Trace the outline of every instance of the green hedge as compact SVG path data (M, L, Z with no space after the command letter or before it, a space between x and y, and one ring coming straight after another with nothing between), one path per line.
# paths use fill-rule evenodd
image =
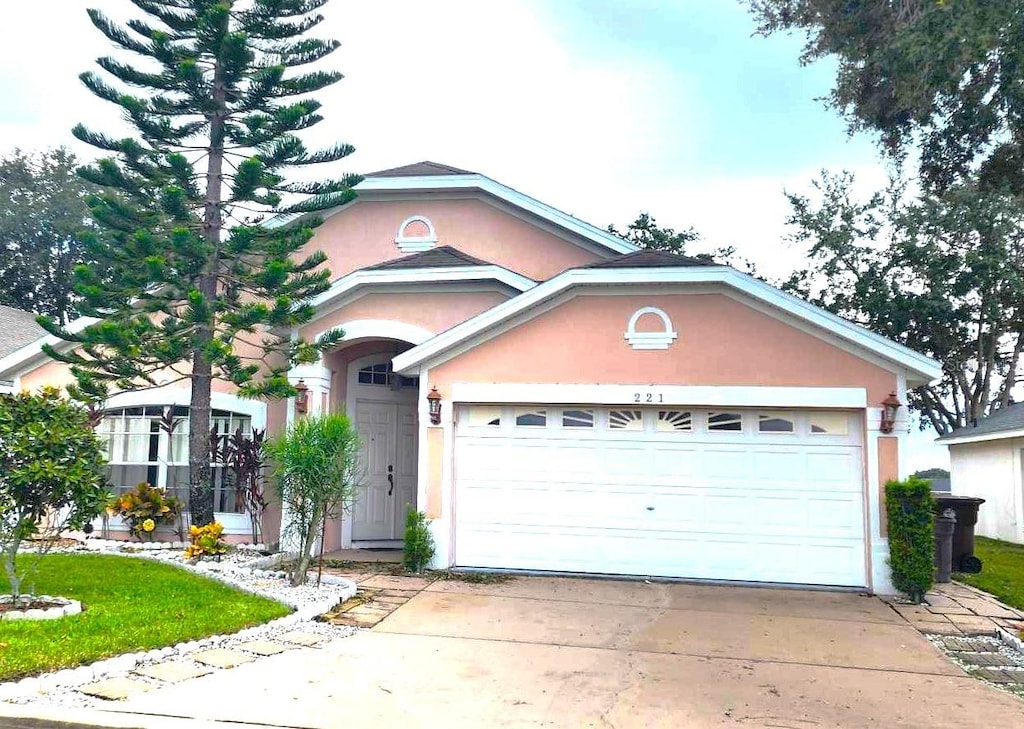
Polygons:
M934 502L929 481L911 476L905 481L888 481L885 486L887 515L888 521L889 561L894 587L916 602L920 602L933 584L934 572L933 512Z

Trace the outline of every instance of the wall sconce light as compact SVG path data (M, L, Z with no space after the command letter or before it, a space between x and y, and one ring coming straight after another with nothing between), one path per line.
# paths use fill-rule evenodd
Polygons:
M880 432L888 434L892 432L894 428L898 411L902 404L901 404L894 391L881 403L882 407L881 420L879 428Z
M294 386L298 393L295 396L295 411L299 414L304 414L308 412L309 398L309 389L304 383L304 379L299 379L298 383Z
M442 397L435 386L426 397L428 404L431 424L436 425L440 424L441 420L441 407Z

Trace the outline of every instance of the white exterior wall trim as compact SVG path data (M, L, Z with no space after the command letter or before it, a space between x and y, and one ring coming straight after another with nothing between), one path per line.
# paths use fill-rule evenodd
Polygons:
M978 435L946 436L935 440L938 445L952 445L999 440L1020 438L1024 437L1024 429L1016 429L987 433Z
M460 343L483 334L496 325L573 287L643 283L648 284L704 284L711 283L725 285L766 303L895 363L903 365L914 378L915 384L931 381L941 375L941 366L933 360L755 279L728 267L710 266L648 269L571 269L442 333L429 342L404 353L395 359L394 368L405 373L423 362L433 366L451 357L449 351Z
M48 360L47 355L40 349L44 345L50 345L63 352L72 348L73 344L48 334L20 348L0 359L0 375L14 374L19 375L25 372L32 363L41 360ZM88 326L99 321L99 319L88 317L82 317L68 324L66 330L74 335Z
M449 399L454 403L544 403L618 405L671 405L797 408L861 409L867 407L867 393L865 388L740 386L736 387L632 384L591 385L587 384L528 384L452 383Z

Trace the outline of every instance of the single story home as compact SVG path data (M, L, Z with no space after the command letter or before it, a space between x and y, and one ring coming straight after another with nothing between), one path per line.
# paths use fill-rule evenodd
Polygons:
M247 401L219 382L213 400L217 424L280 430L303 412L341 411L352 417L362 437L365 474L349 517L329 526L326 548L400 546L407 507L426 512L438 549L433 565L834 586L891 592L880 485L906 473L907 409L884 423L882 403L940 375L938 363L727 266L661 252L639 251L627 241L480 174L428 162L368 174L354 202L327 213L310 246L325 251L336 280L314 303L316 315L300 332L307 339L341 326L345 339L317 363L294 368L290 378L308 389L299 401ZM156 423L166 406L187 413L188 388L171 386L111 396L101 428L109 446L112 477L123 488L143 479L179 492L187 482L186 431L169 436ZM22 388L69 382L63 365L47 361L36 342L0 359L0 374ZM249 530L229 488L217 493L218 518L237 536ZM270 542L280 531L281 513L272 508L263 525Z
M970 425L958 429L935 441L948 447L951 461L951 494L978 497L986 500L979 510L975 533L985 536L1024 544L1024 403L1014 403L1000 409Z
M0 339L0 359L11 353L35 342L45 335L45 330L35 322L35 314L5 305L0 305L0 331L3 335ZM13 391L14 382L13 378L0 376L0 393Z

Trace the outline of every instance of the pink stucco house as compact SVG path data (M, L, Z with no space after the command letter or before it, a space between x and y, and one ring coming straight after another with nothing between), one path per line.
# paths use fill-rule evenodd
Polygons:
M326 547L398 546L406 507L427 512L438 548L435 565L824 585L891 591L879 485L905 473L906 409L888 434L880 431L881 404L891 392L906 403L906 390L940 376L938 363L728 267L668 254L636 251L629 243L480 174L426 162L367 175L355 202L327 214L311 245L326 252L336 279L301 334L310 339L336 326L345 329L345 341L316 364L297 368L290 375L309 388L309 411L346 411L363 437L365 476L349 518L331 526ZM125 487L143 479L173 489L186 482L183 447L153 425L164 406L187 406L188 391L170 387L112 396L102 428L109 440L112 477ZM213 400L220 423L280 429L295 416L295 403L242 400L222 383ZM0 359L0 376L23 388L68 381L62 366L45 360L36 341ZM247 534L247 521L226 491L219 494L220 519L236 534ZM280 513L272 509L264 526L270 542L279 531ZM432 423L427 395L435 390L441 399L440 418Z

